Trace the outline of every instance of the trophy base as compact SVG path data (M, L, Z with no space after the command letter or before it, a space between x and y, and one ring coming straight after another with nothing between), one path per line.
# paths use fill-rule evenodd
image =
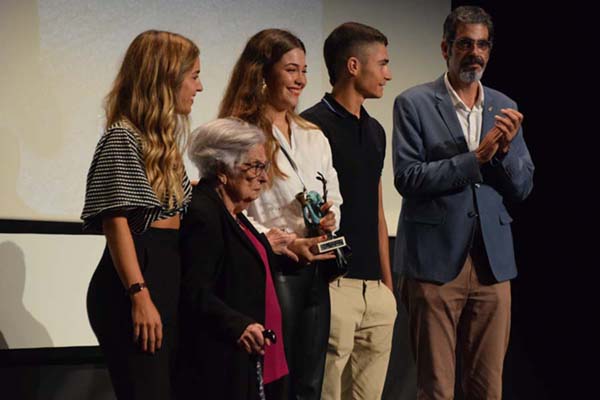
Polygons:
M341 237L337 237L318 243L317 246L319 254L325 253L347 246L345 239L342 235Z

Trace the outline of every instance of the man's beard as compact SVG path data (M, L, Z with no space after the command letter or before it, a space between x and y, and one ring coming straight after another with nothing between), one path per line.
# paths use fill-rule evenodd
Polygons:
M471 56L464 59L461 64L459 75L459 79L464 83L468 84L480 81L482 77L483 73L485 69L485 61L480 57L475 56ZM482 68L478 70L470 68L472 64L477 64Z
M471 83L480 81L482 77L484 70L485 69L476 70L472 69L474 70L461 70L459 74L459 79L464 83L469 84Z

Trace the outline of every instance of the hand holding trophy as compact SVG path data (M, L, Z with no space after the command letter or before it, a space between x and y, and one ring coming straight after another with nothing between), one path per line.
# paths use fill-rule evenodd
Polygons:
M334 250L336 257L336 271L331 271L332 279L347 274L349 257L351 256L350 249L343 236L338 237L332 232L323 232L321 225L321 221L329 211L325 212L323 210L327 200L327 182L323 175L319 172L316 178L323 183L323 197L317 191L304 191L297 194L296 198L301 205L303 215L308 237L314 237L326 234L328 239L317 244L319 254L327 253Z

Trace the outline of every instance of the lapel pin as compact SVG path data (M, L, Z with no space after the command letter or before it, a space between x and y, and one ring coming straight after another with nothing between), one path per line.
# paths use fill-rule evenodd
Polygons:
M488 112L492 112L493 108L491 105L488 109Z

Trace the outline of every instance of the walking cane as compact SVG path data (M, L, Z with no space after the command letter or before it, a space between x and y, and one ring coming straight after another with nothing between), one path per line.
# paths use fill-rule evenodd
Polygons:
M260 400L266 400L264 388L263 375L263 361L264 357L260 355L256 355L256 375L258 386L258 392ZM274 331L270 329L267 329L262 332L264 338L270 340L272 344L275 344L277 339Z

